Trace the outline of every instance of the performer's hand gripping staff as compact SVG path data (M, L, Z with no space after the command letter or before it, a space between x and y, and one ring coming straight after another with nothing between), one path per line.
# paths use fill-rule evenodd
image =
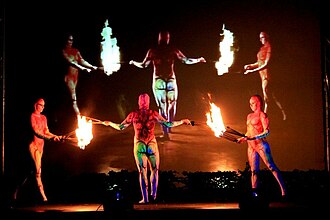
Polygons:
M222 132L222 134L220 134L220 137L233 142L240 143L241 143L248 140L255 140L264 138L269 135L269 130L267 130L263 133L256 136L248 136L233 129L228 126L227 126L225 130L225 131Z
M237 139L235 142L240 143L250 140L256 140L264 138L268 136L270 132L268 128L267 130L266 130L262 133L252 137L253 136L247 136L245 135Z

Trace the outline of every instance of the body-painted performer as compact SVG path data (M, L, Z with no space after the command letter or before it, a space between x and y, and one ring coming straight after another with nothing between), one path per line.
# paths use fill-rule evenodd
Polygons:
M285 197L286 193L285 185L281 175L281 172L275 164L272 157L271 152L270 146L266 139L269 134L269 120L266 113L262 109L263 101L262 97L258 95L253 95L249 101L251 110L254 112L248 114L247 119L247 131L244 137L237 139L237 143L241 143L247 141L248 145L247 156L248 154L248 162L251 169L251 182L253 197L258 195L258 176L260 161L260 157L269 170L270 170L280 186L282 197Z
M161 116L157 111L149 109L150 99L148 94L145 93L140 95L138 101L139 109L130 113L122 123L118 124L108 121L104 121L103 125L110 126L118 130L126 129L129 125L133 124L135 133L134 138L134 147L133 151L136 164L139 174L139 180L142 197L141 203L148 203L149 199L148 194L149 190L149 186L147 174L147 169L149 165L151 170L150 177L150 190L151 200L156 200L158 184L158 175L160 160L158 146L154 132L155 127L158 122L165 126L170 127L175 127L184 124L192 124L188 119L182 119L184 120L170 122Z
M31 124L34 134L33 141L29 145L29 149L30 153L35 165L36 177L37 184L40 192L45 203L47 201L47 197L44 191L43 185L41 177L42 161L43 152L44 148L44 140L62 141L62 137L54 134L50 132L48 127L47 120L46 116L42 114L45 106L45 101L40 97L34 105L34 111L31 115Z
M68 63L68 70L64 80L68 88L71 95L72 100L73 108L77 116L80 115L80 111L78 107L77 100L76 89L78 81L78 74L80 70L90 72L93 70L97 70L98 68L97 66L91 65L88 61L84 60L79 50L73 47L73 35L69 34L66 42L65 47L62 51L63 55L65 59Z
M272 48L271 47L269 35L265 32L260 32L259 37L262 45L257 54L257 61L254 63L244 65L244 70L245 70L244 74L247 74L255 72L259 72L260 77L261 81L263 94L265 108L264 106L264 112L267 113L269 100L269 91L268 86L270 79L270 73L269 69L271 57L271 53ZM281 111L283 116L283 120L286 120L286 116L285 112L280 103L276 98L274 94L273 93L273 97L277 105Z
M166 31L159 33L158 39L158 43L157 47L149 49L143 61L142 62L138 62L131 60L128 64L134 65L140 68L144 68L148 67L152 62L153 66L153 79L152 84L153 94L155 98L160 114L169 121L174 120L176 115L178 94L178 89L174 67L174 64L177 59L185 64L194 64L207 61L203 57L197 58L189 58L184 55L180 50L170 45L170 33ZM163 138L168 140L169 138L168 132L169 134L170 129L163 125Z

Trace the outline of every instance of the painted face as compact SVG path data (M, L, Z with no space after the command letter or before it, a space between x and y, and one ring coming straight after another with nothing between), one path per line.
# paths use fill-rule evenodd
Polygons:
M39 99L35 104L35 110L39 112L42 112L45 106L45 101L43 99Z
M71 35L69 35L67 39L67 45L68 45L72 46L73 42L73 36Z
M253 96L252 98L251 96L249 103L250 103L250 107L252 111L260 110L260 108L261 104L259 99L257 97Z
M150 102L150 98L148 94L144 93L145 94L141 94L139 97L138 104L139 104L139 108L142 109L148 109L149 107Z
M264 44L265 44L265 43L267 40L267 34L265 32L261 32L259 36L260 40L261 43Z
M169 32L165 31L164 32L160 32L158 38L158 42L161 46L161 44L165 44L168 45L170 40L170 36Z

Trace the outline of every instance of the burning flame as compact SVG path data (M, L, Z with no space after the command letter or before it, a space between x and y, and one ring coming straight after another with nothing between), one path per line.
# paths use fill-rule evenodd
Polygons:
M223 75L224 73L228 73L229 69L233 63L234 59L234 52L232 49L234 41L233 33L226 29L224 24L222 29L224 33L220 34L223 38L221 42L219 44L219 50L221 55L218 62L215 63L215 66L218 72L218 75Z
M221 114L221 111L219 107L214 104L215 103L210 102L210 112L206 113L207 120L207 124L213 131L216 137L221 137L222 135L226 130Z
M120 51L118 46L117 45L117 39L115 38L111 38L112 33L112 29L108 26L108 20L106 20L104 28L102 30L101 35L103 40L101 43L101 56L102 64L104 68L104 73L108 75L108 76L112 74L113 72L117 72L120 68L121 67L120 60Z
M92 130L92 122L91 120L87 121L85 116L78 116L78 127L76 130L76 136L78 141L78 145L80 148L81 149L85 149L85 145L86 147L91 141L93 137Z

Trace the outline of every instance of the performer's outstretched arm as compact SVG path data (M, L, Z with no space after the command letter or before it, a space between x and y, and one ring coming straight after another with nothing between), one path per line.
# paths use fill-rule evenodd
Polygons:
M130 113L126 118L124 121L119 124L109 121L103 121L103 125L108 126L110 126L117 130L123 130L130 126L132 120L131 119L133 115L133 113Z

